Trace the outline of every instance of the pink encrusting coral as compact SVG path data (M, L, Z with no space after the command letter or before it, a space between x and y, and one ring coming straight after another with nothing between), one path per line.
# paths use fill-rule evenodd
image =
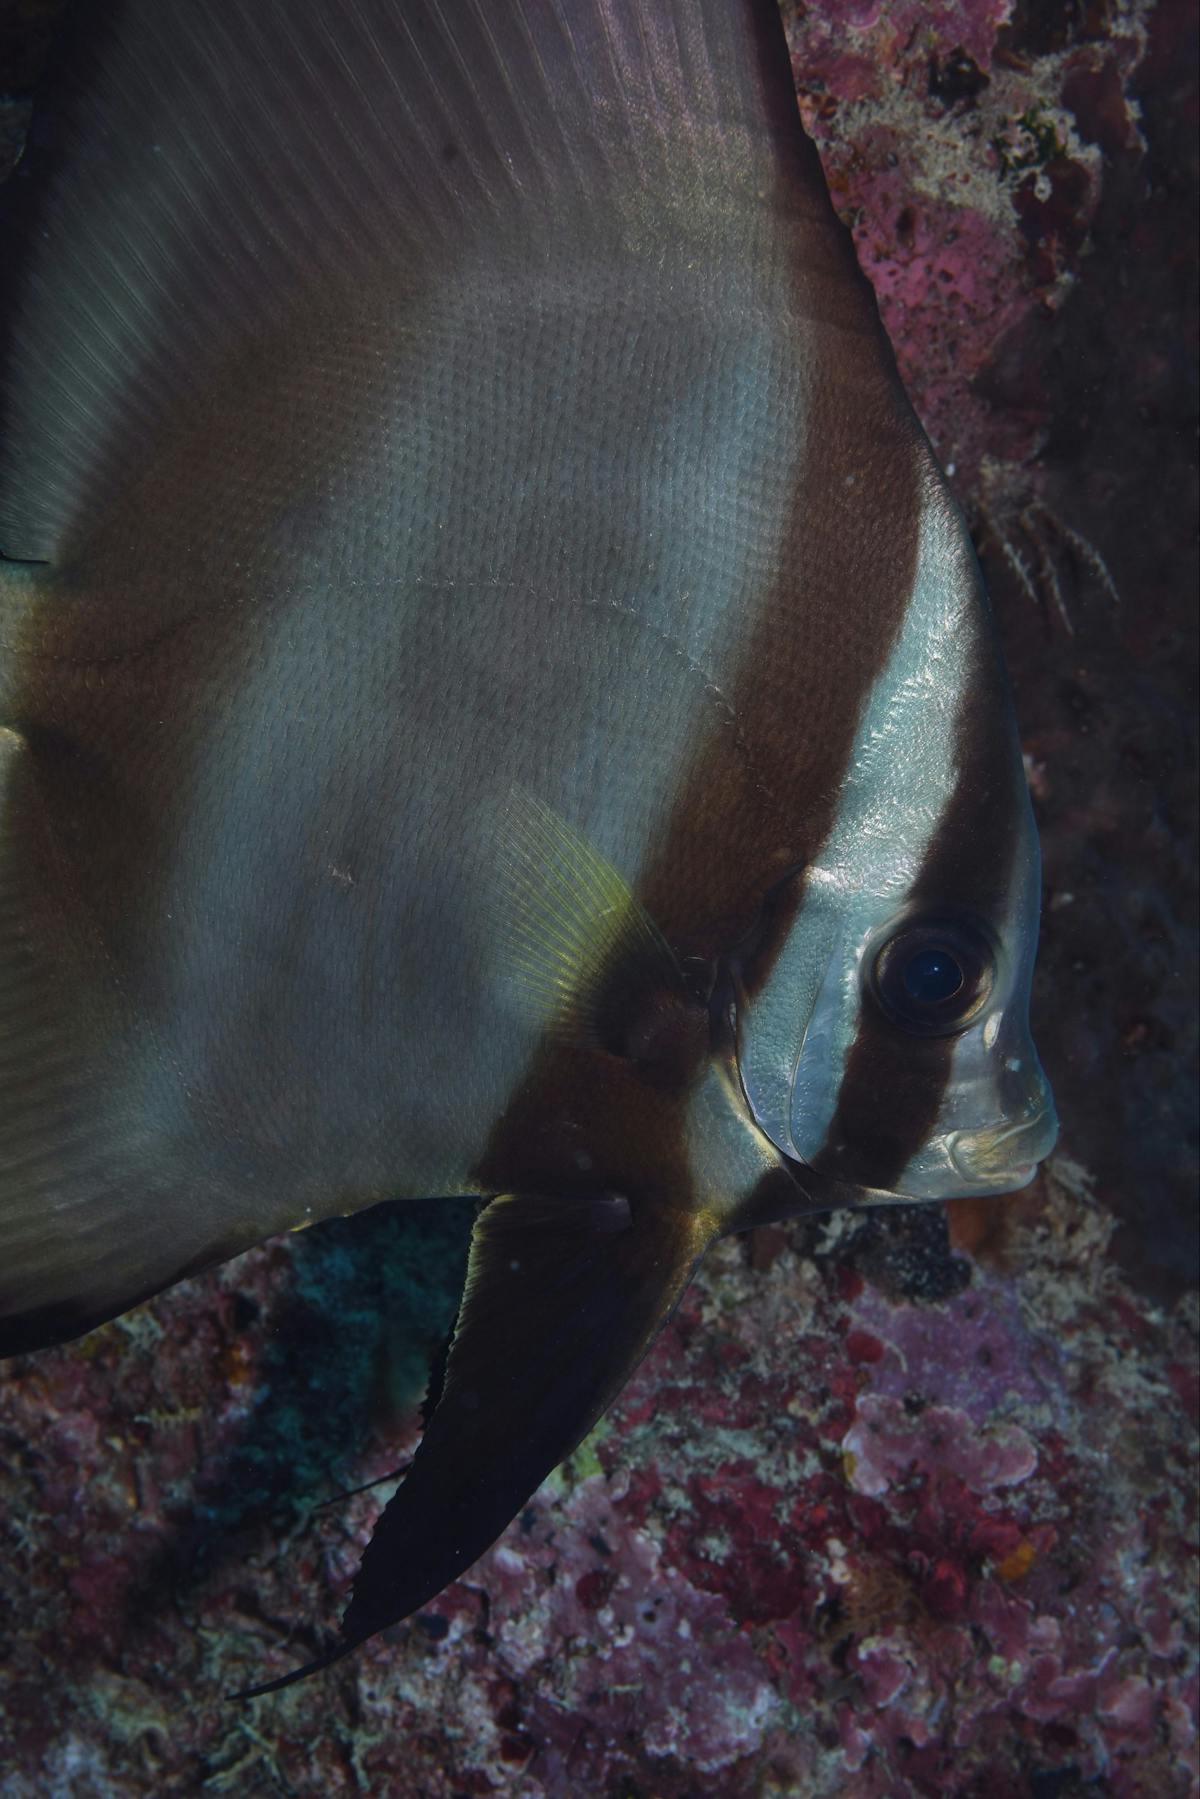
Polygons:
M413 1621L386 1633L329 1674L247 1712L220 1704L220 1693L307 1654L315 1606L335 1616L381 1501L367 1493L305 1519L258 1507L227 1538L201 1540L195 1479L212 1507L260 1408L273 1337L286 1325L292 1240L163 1298L133 1327L112 1325L82 1346L18 1364L3 1393L6 1441L24 1444L25 1469L8 1473L10 1618L20 1617L0 1677L11 1793L199 1790L419 1794L624 1792L884 1796L1039 1792L1036 1782L1102 1779L1117 1799L1183 1799L1195 1772L1194 1433L1169 1374L1195 1351L1189 1308L1169 1316L1125 1288L1106 1261L1107 1228L1069 1163L1022 1202L1009 1234L1006 1269L901 1259L865 1255L862 1218L728 1243L709 1260L666 1334L602 1425L479 1566ZM389 1427L374 1400L382 1437L360 1474L400 1461L415 1438L415 1417ZM944 1298L904 1298L933 1275ZM80 1700L86 1691L106 1693L103 1714ZM309 1407L323 1416L319 1368Z
M1050 418L1046 396L1038 396L1021 417L1000 415L973 386L1027 322L1057 311L1069 291L1101 190L1102 149L1137 135L1137 113L1126 88L1146 49L1149 4L1128 6L1120 33L1109 32L1102 20L1046 34L1050 46L1033 56L1014 29L1011 0L892 6L833 0L828 5L785 7L802 113L820 147L836 205L853 228L860 260L873 285L907 385L936 447L966 496L971 495L983 459L1026 461L1043 442Z
M899 1479L915 1473L936 1484L949 1474L979 1495L1026 1480L1037 1466L1036 1452L1029 1436L1017 1425L975 1429L966 1413L942 1405L907 1407L896 1400L864 1395L857 1404L855 1422L843 1441L850 1483L855 1491L878 1497Z
M1012 11L1011 0L911 0L906 4L891 4L884 0L826 0L825 4L785 7L785 18L790 12L801 87L815 85L843 98L843 58L857 54L875 73L877 86L901 78L907 65L924 50L927 55L947 46L972 59L982 71L990 69L999 29L1007 23Z

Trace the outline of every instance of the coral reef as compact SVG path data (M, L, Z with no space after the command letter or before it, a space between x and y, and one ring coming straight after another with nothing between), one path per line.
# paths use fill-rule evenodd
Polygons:
M14 1363L5 1390L7 1640L0 1679L0 1724L11 1795L164 1793L615 1794L979 1795L1105 1791L1119 1799L1183 1797L1195 1777L1195 1311L1141 1300L1110 1263L1107 1223L1079 1169L1060 1158L1010 1214L1003 1253L968 1259L935 1243L900 1257L887 1288L862 1274L882 1253L861 1219L832 1219L728 1242L708 1261L673 1325L600 1427L465 1580L328 1675L247 1709L220 1694L311 1652L317 1607L332 1620L382 1499L376 1491L316 1509L348 1471L348 1423L374 1441L360 1474L402 1461L417 1425L394 1381L422 1327L389 1344L361 1339L369 1290L348 1307L345 1278L404 1248L399 1210L370 1215L373 1249L352 1265L349 1225L329 1250L323 1231L270 1246L67 1349ZM415 1288L410 1308L435 1323L435 1288ZM453 1254L449 1228L423 1246ZM939 1298L913 1297L932 1274Z
M1102 13L1074 20L1071 7L1032 9L1062 14L1060 30L1023 31L1006 0L961 4L882 6L849 2L795 7L791 33L801 111L822 152L835 201L853 228L860 260L872 280L907 386L944 462L967 495L976 489L984 463L1025 462L1038 450L1053 416L1053 393L998 415L975 383L1034 318L1048 321L1060 311L1073 285L1076 263L1101 197L1103 156L1140 145L1138 113L1127 86L1146 51L1150 5L1129 5L1116 30Z
M911 392L977 528L1016 685L1048 871L1036 1026L1064 1119L1064 1150L1018 1199L770 1226L711 1255L673 1323L608 1417L484 1560L426 1611L318 1679L246 1708L221 1695L306 1657L338 1609L387 1486L326 1504L337 1492L402 1465L416 1439L421 1372L450 1315L466 1230L461 1208L392 1208L271 1244L62 1350L9 1363L0 1374L3 1653L0 1657L0 1790L13 1799L169 1795L559 1795L1020 1799L1182 1799L1197 1789L1196 1427L1194 1064L1189 643L1194 637L1194 56L1194 13L1176 0L811 1L786 7L801 103L876 289Z

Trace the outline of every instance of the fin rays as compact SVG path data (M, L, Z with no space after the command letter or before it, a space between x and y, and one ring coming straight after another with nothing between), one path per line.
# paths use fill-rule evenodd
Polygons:
M510 991L520 1008L554 1036L584 1043L602 1042L606 982L619 981L622 992L666 990L682 995L682 979L669 946L621 876L583 837L536 797L515 791L505 811L497 856L499 876L496 927Z

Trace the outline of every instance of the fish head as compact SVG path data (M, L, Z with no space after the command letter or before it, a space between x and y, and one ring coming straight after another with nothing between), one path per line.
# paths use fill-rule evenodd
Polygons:
M1008 690L966 527L940 481L929 481L924 497L913 590L886 664L862 705L853 750L831 810L832 823L814 859L783 882L767 908L769 952L753 944L736 970L738 1067L743 1093L761 1129L793 1164L884 1198L935 1199L1012 1191L1026 1185L1056 1139L1054 1104L1029 1032L1029 1001L1038 930L1041 859Z

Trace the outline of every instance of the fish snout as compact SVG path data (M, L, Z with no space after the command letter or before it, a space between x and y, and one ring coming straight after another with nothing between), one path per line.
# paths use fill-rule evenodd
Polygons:
M1052 1151L1059 1131L1052 1093L1030 1044L1024 1044L1022 1053L1003 1058L997 1070L995 1058L980 1057L952 1083L945 1097L936 1126L922 1151L910 1162L897 1186L899 1191L917 1198L944 1199L1015 1192L1030 1183L1040 1162Z
M1052 1101L1047 1093L1040 1102L1029 1106L1016 1118L1007 1118L978 1129L954 1131L947 1139L946 1146L951 1163L973 1190L985 1187L995 1191L1014 1191L1031 1181L1038 1166L1051 1152L1058 1136L1058 1121Z

